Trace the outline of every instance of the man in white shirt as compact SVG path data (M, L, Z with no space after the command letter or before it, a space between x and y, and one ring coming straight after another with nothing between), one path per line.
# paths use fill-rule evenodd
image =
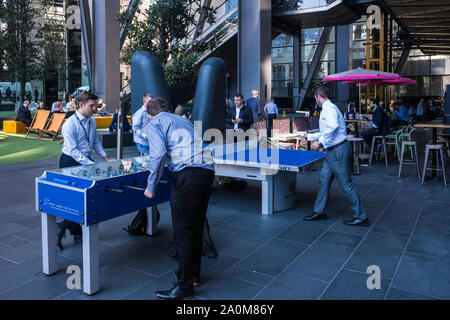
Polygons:
M319 87L314 94L318 105L322 107L322 111L320 115L319 124L320 132L312 134L308 134L308 141L314 141L310 147L314 150L322 148L326 151L326 157L321 171L318 194L312 215L302 218L307 221L316 220L327 218L324 212L326 207L332 182L336 178L351 204L354 214L353 219L344 221L344 224L351 225L369 226L369 222L359 196L352 181L351 176L350 160L352 156L352 151L351 146L347 139L346 127L344 119L339 109L329 99L327 89L323 87Z
M149 94L145 94L143 97L143 106L133 114L132 119L132 126L133 138L138 150L140 155L145 155L149 153L148 138L145 132L146 126L150 123L150 119L147 113L147 104L153 97Z
M106 161L110 160L107 156L103 148L100 138L97 134L96 120L92 116L96 107L97 96L88 92L83 92L78 98L79 108L74 115L67 119L62 128L62 134L64 138L64 143L60 160L60 168L63 168L75 166L93 164L94 162L91 158L92 149ZM65 234L67 228L74 237L75 246L82 246L82 236L80 224L65 220L58 224L58 232L57 245L63 251L63 247L61 241Z

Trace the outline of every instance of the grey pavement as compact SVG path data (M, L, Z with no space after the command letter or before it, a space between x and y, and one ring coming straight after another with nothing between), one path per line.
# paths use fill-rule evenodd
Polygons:
M441 179L429 180L422 186L414 174L414 167L406 167L401 180L397 179L398 165L392 159L390 167L386 168L382 162L377 162L371 167L361 167L362 175L353 177L371 223L369 227L352 227L344 225L343 220L353 217L348 202L337 184L333 185L327 210L328 220L305 222L301 218L312 210L318 186L319 171L305 171L298 175L298 188L296 205L291 209L268 216L261 215L260 184L251 182L243 192L234 192L217 189L213 190L208 213L212 236L219 254L217 259L202 258L202 284L196 291L196 299L395 299L450 299L450 190L445 188ZM74 247L69 233L63 241L66 250L58 252L59 273L50 277L42 273L41 233L40 216L35 210L35 178L43 174L45 170L58 167L58 158L40 161L0 166L0 299L53 299L60 300L131 299L153 299L155 290L168 289L172 286L177 261L168 256L166 251L172 236L169 204L160 205L161 218L158 235L153 237L132 237L122 230L134 218L131 214L100 224L100 292L90 297L79 290L69 290L66 283L69 276L66 271L69 265L82 266L82 248ZM369 290L366 284L369 276L367 268L373 265L379 266L381 272L380 289ZM133 156L137 153L135 148L125 148L124 157Z

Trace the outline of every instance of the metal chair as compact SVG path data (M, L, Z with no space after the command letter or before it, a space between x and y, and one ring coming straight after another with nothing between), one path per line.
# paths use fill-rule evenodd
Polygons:
M426 144L425 158L424 163L424 168L422 174L422 185L423 185L425 178L426 172L427 170L431 170L442 171L443 173L443 178L445 186L446 187L447 187L445 165L443 146L442 144ZM437 155L437 165L436 167L432 166L428 167L428 162L429 152L430 150L434 150L439 151L438 154L440 155L442 168L439 167L439 158Z
M420 165L418 157L417 149L417 145L416 141L402 141L401 152L400 162L399 167L399 172L398 177L400 180L403 163L404 164L411 165L416 165L418 177L420 181L421 178L420 171ZM412 153L412 149L414 149L414 157L410 157L413 159L409 160L404 160L404 156L405 150L408 145L411 149L411 153Z
M352 167L352 173L359 176L360 172L359 159L360 151L364 143L364 139L362 138L354 138L356 137L350 138L350 136L347 140L352 143L353 156Z
M387 149L386 144L386 140L384 136L373 136L372 141L370 157L369 166L371 166L374 154L377 155L383 155L385 159L385 163L388 168ZM381 139L382 141L383 151L375 151L376 140L380 140Z

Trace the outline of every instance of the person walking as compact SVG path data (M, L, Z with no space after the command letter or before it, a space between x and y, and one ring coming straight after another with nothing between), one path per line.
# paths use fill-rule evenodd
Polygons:
M319 132L307 135L308 140L313 142L311 147L314 151L321 148L326 151L326 155L321 172L318 193L313 211L310 215L303 217L305 221L317 220L326 218L325 209L327 205L330 190L332 182L336 178L350 203L353 210L353 220L344 220L344 224L355 226L359 225L364 226L368 226L369 222L359 196L353 183L352 184L351 173L350 160L352 156L352 150L351 145L347 139L346 127L344 119L339 109L329 99L328 90L324 87L319 87L315 92L315 97L317 104L321 106L322 110L319 121Z

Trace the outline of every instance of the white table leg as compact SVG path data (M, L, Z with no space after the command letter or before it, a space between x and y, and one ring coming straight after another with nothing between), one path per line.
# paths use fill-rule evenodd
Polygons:
M158 207L154 206L150 209L152 210L147 209L147 222L148 220L147 233L148 235L153 236L157 234L157 208Z
M274 208L274 193L273 186L274 176L272 175L266 175L266 179L262 182L262 214L273 214Z
M45 213L41 213L42 237L42 249L43 269L43 273L47 275L51 275L57 272L57 257L56 234L56 217Z
M99 261L98 238L98 223L90 226L82 226L83 240L83 291L89 295L92 295L99 291Z

